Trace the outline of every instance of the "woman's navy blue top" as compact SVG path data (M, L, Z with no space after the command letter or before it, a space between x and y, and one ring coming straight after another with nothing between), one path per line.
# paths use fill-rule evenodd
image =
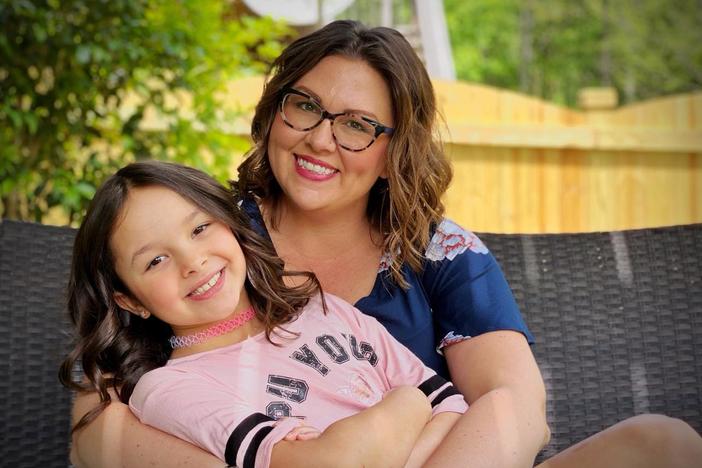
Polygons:
M446 379L450 378L446 362L441 351L443 347L487 332L499 330L514 330L522 333L531 345L533 338L522 317L513 295L497 262L478 237L445 218L436 228L426 250L423 271L415 272L405 263L401 271L410 288L404 290L392 280L388 267L391 257L387 254L383 256L372 291L353 305L363 312L378 319L395 338L411 350L426 364ZM249 215L254 229L264 236L270 238L257 203L252 198L244 198L240 205Z

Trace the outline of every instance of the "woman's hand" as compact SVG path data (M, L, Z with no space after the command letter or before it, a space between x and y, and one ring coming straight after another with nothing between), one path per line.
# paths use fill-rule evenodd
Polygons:
M145 466L154 467L213 467L222 468L225 464L216 457L182 440L140 423L127 406L119 401L112 392L112 403L90 424L73 435L71 447L71 463L78 468L136 468ZM77 394L73 407L73 425L84 415L98 404L99 398L96 393Z

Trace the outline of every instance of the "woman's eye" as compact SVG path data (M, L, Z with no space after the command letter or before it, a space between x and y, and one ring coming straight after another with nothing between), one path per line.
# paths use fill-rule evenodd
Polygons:
M200 234L204 231L206 230L206 229L209 225L209 223L205 223L196 227L193 231L193 236L196 236Z
M164 258L164 256L157 256L148 264L147 269L147 270L152 268L156 266L162 262Z
M309 112L318 113L319 111L319 106L318 106L312 101L303 101L298 104L298 108L303 111L305 112Z
M367 133L372 132L369 125L364 122L354 119L350 119L345 122L345 124L349 129L354 131L359 132Z

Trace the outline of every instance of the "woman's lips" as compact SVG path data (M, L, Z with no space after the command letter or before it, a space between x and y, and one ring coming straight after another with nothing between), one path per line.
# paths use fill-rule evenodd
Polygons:
M305 156L295 154L295 167L298 174L307 179L317 181L324 181L332 178L339 172L335 168L319 160Z

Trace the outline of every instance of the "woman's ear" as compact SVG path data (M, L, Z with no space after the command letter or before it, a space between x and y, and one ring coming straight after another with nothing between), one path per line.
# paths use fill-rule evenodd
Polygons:
M139 302L124 294L120 292L114 292L114 298L115 302L123 309L128 311L133 314L137 315L144 319L146 319L151 315L149 311L144 308Z

